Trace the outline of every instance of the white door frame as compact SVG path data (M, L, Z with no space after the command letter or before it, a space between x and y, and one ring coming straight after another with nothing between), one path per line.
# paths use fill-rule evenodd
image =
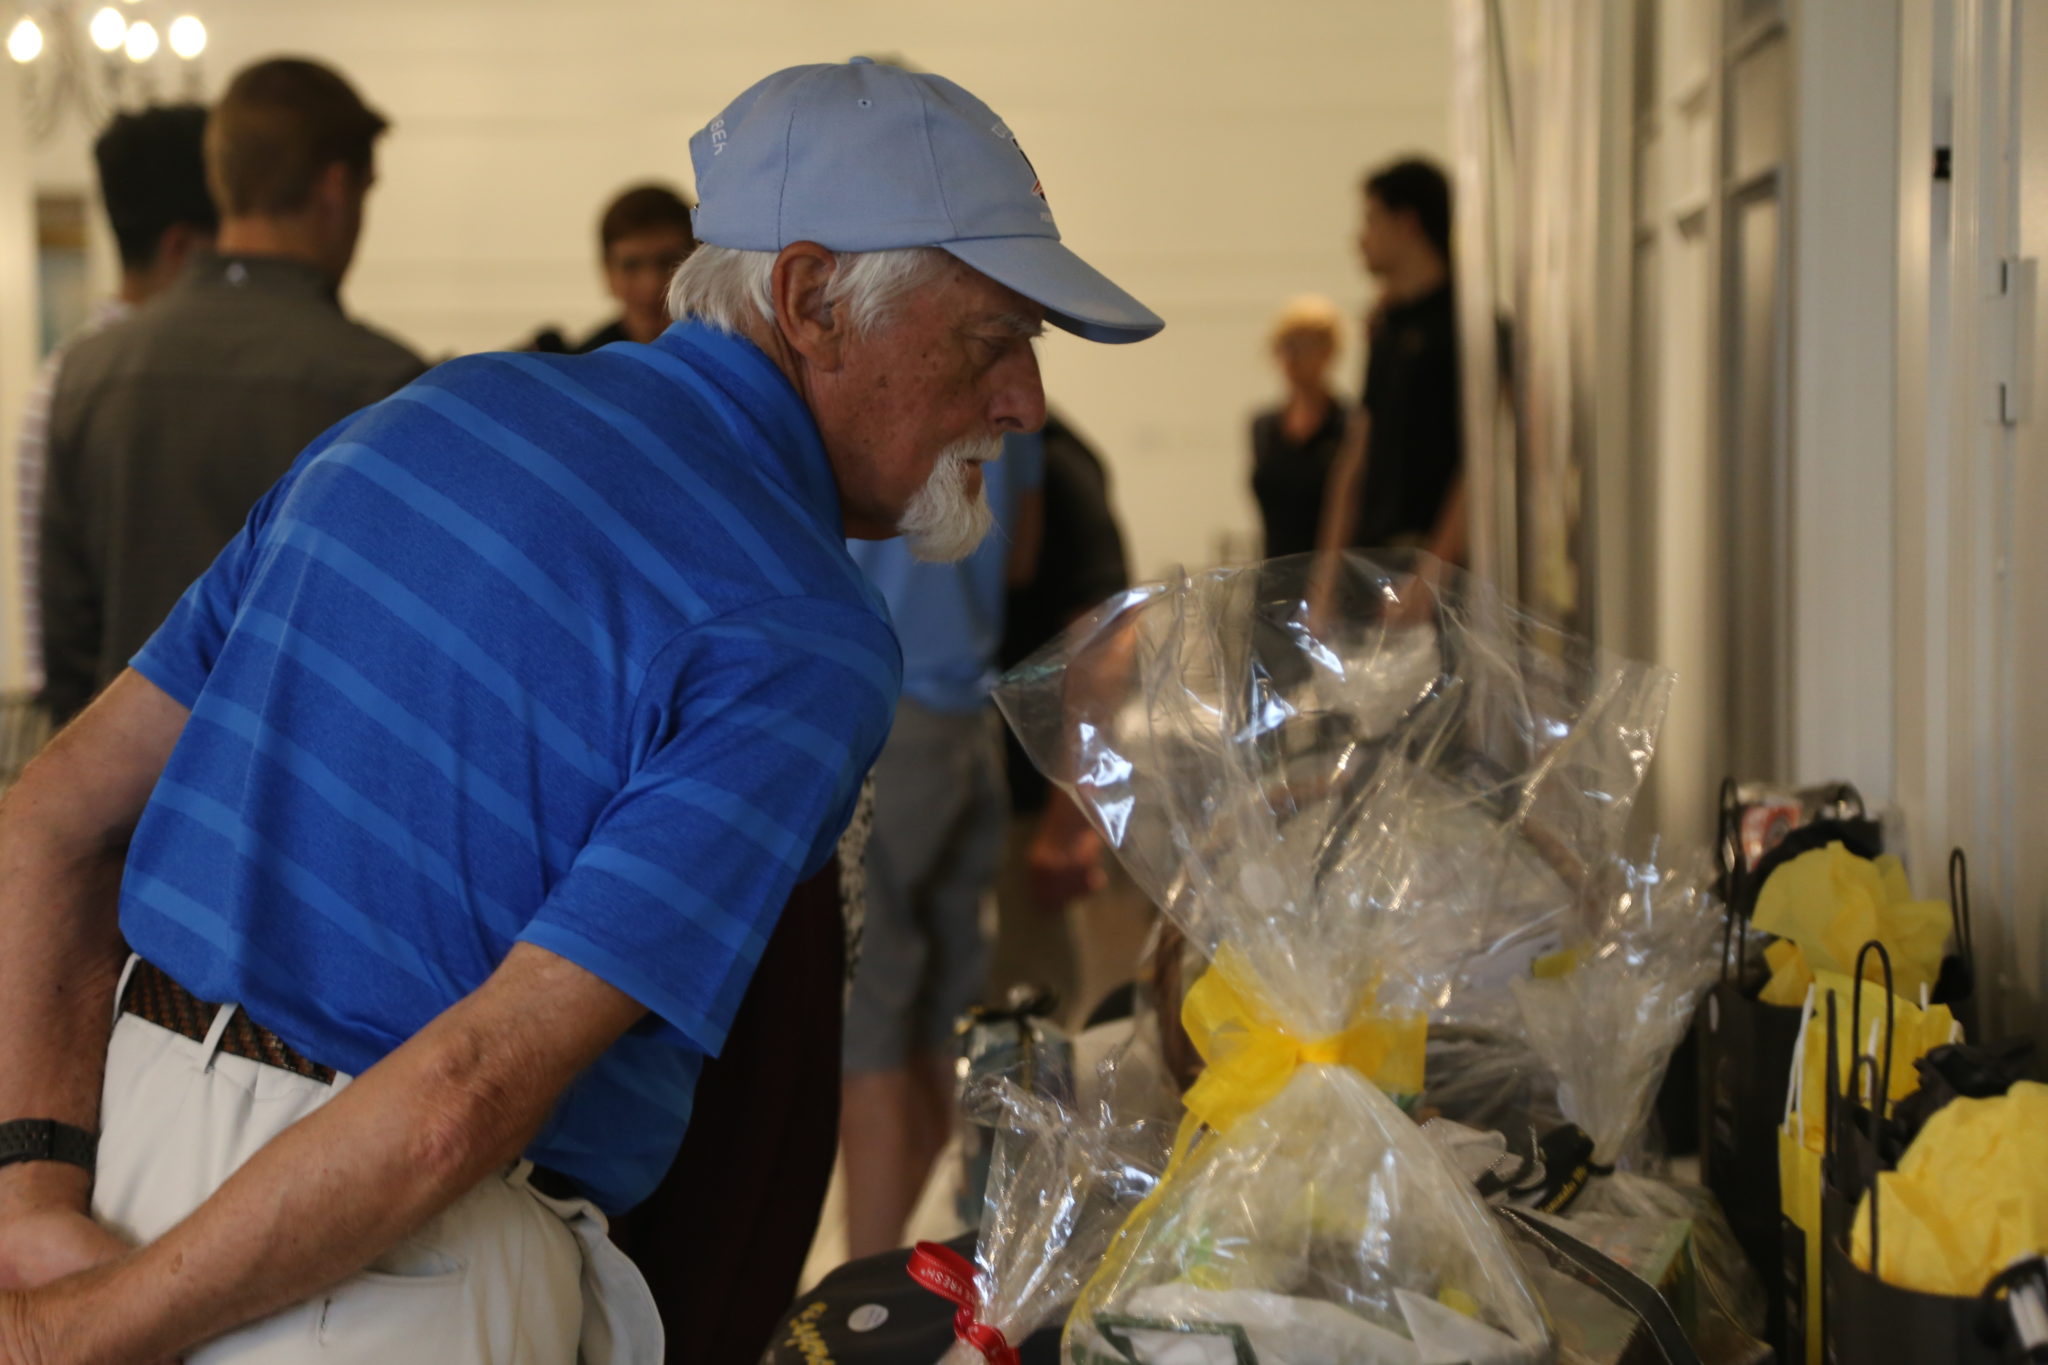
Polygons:
M1901 35L1901 165L1938 145L1946 111L1953 173L1944 223L1941 185L1902 177L1899 244L1897 604L1895 746L1899 794L1922 893L1952 844L1969 852L1980 982L1993 1032L2043 1032L2048 958L2048 746L2048 555L2036 530L2048 517L2048 432L2036 395L2048 394L2039 348L2025 345L2035 310L2029 262L2048 256L2048 11L2040 0L1954 0L1919 13L1910 5Z

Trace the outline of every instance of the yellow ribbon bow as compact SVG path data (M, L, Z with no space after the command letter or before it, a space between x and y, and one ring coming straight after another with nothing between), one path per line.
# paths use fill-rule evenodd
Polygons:
M1343 1032L1306 1042L1285 1029L1255 988L1240 956L1226 947L1184 997L1181 1020L1193 1045L1207 1063L1203 1074L1183 1097L1188 1113L1219 1133L1276 1097L1302 1065L1341 1065L1359 1072L1399 1102L1419 1095L1423 1083L1427 1016L1388 1016L1364 1008Z

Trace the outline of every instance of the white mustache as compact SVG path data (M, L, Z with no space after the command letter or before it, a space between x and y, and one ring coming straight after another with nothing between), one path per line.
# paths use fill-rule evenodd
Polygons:
M940 461L954 461L977 465L991 462L1001 457L1003 443L1001 436L987 436L966 438L946 448L939 457Z
M897 524L914 558L929 562L954 562L972 553L990 529L993 518L983 489L970 496L966 488L969 469L999 458L1002 444L1000 436L964 438L943 450L926 482L913 498Z

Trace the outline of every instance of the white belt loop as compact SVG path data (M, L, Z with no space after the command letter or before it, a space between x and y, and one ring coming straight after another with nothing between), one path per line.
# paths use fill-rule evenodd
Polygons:
M112 1023L118 1025L127 988L134 973L141 961L139 954L130 952L119 977L113 999Z
M226 1031L238 1007L231 1004L220 1005L206 1036L201 1044L203 1059L202 1070L210 1072Z

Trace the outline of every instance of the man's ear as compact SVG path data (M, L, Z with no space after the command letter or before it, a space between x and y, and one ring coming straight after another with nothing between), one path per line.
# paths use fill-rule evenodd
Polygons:
M812 367L825 372L836 371L842 364L852 331L845 317L836 315L825 295L838 263L833 252L813 242L799 241L784 248L776 259L771 278L771 301L777 326L789 346Z
M212 232L192 224L174 223L167 226L159 236L154 261L155 266L169 276L174 276L182 271L186 263L197 253L211 248L214 238Z
M1435 250L1419 211L1412 209L1402 209L1397 216L1397 220L1403 224L1406 232L1415 242Z
M312 200L328 217L342 217L367 190L366 177L346 162L336 161L325 166L315 182Z

